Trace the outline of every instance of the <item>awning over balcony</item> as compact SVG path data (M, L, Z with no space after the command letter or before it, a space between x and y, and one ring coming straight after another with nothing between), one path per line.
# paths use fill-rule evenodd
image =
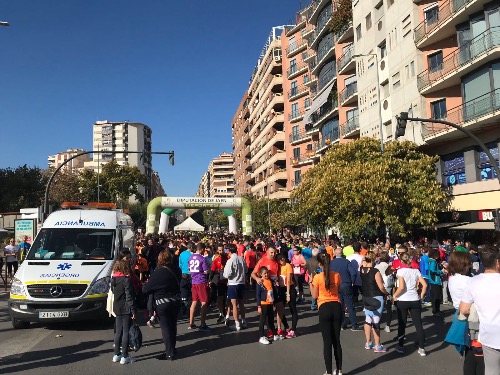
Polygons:
M335 83L335 80L328 85L325 89L318 97L314 99L311 105L304 115L304 117L302 123L304 126L309 123L310 123L310 116L318 110L321 106L327 102L328 98L329 95Z

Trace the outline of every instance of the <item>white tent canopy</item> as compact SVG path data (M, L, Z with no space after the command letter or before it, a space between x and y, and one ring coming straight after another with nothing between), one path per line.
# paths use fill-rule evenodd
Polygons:
M178 225L174 227L174 232L177 231L204 231L204 227L203 226L199 224L190 217L188 217L185 221Z

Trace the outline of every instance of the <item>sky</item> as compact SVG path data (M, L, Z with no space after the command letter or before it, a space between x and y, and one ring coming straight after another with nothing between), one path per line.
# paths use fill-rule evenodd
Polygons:
M167 155L153 155L153 169L158 172L168 196L193 196L211 159L223 152L232 152L231 123L272 26L293 24L296 12L308 3L297 0L178 0L0 0L0 21L9 21L10 27L0 27L0 168L14 168L24 165L47 168L47 156L73 148L92 149L92 124L97 120L140 122L152 127L152 151L175 151L175 166L170 166Z

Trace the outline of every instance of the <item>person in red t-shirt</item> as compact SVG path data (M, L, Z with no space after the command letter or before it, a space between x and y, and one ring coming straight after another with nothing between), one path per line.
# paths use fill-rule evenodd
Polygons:
M227 313L225 307L226 297L228 288L227 279L223 278L223 273L224 267L227 261L227 256L224 251L224 247L222 245L218 245L216 254L213 259L209 277L213 284L217 284L217 299L216 301L219 312L219 316L216 323L223 323L225 320L224 313L226 312L226 316L229 317L230 307L227 308Z
M410 268L410 266L400 261L400 259L399 259L395 259L393 262L392 267L395 273L398 269L403 268ZM399 245L399 246L397 249L398 258L402 255L400 254L406 253L407 251L407 247L404 245Z
M252 291L255 290L255 281L251 276L256 264L256 256L255 247L253 243L249 243L249 247L244 253L244 259L246 263L248 271L247 274L247 278L246 282L250 285Z

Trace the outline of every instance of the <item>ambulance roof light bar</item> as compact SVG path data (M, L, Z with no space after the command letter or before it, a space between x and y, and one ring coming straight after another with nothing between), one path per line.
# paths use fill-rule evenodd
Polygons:
M60 205L62 209L107 209L109 210L116 209L116 205L115 203L93 202L64 202Z

